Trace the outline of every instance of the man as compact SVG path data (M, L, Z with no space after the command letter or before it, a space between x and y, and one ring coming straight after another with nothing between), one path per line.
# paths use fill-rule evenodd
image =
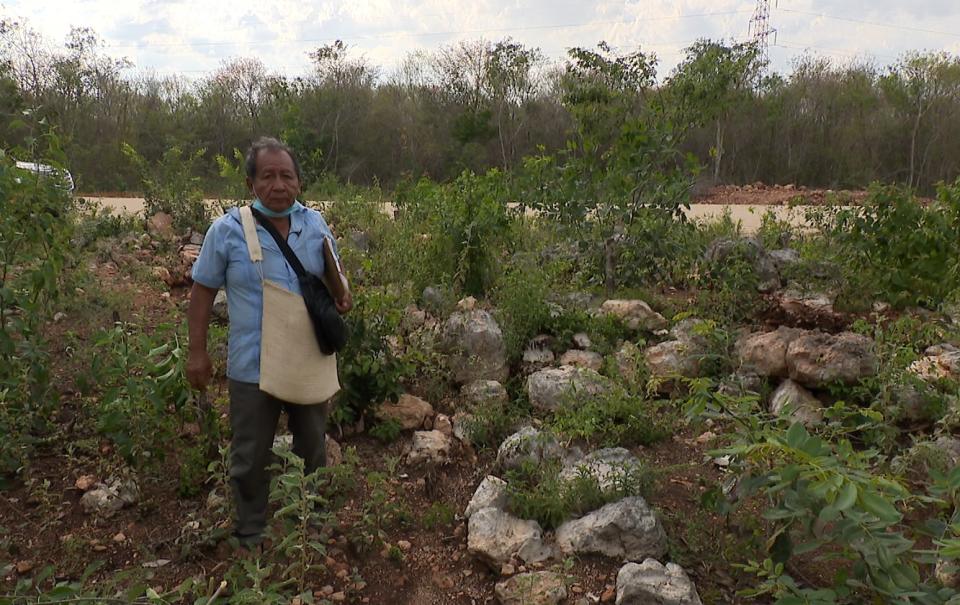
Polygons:
M296 405L281 401L258 389L263 295L260 270L251 261L238 208L234 208L213 222L206 235L192 274L194 281L188 310L189 350L186 373L193 388L204 390L212 376L212 367L207 348L207 332L214 300L219 287L226 288L230 321L227 376L229 380L231 439L230 479L237 511L236 537L245 547L261 542L265 528L269 481L266 469L281 409L286 410L295 453L304 459L307 474L325 464L326 405ZM327 276L338 312L344 314L352 308L352 299L338 266L326 266L323 250L324 240L334 241L329 227L319 212L305 207L296 199L301 191L301 169L291 149L274 138L260 138L252 144L245 158L246 183L254 199L253 207L266 217L286 240L308 272ZM277 244L261 224L256 229L263 252L262 276L299 295L300 291L297 275L287 262Z

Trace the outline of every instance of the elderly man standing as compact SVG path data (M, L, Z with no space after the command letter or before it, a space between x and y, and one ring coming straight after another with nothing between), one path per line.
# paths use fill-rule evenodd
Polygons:
M235 535L244 547L260 543L265 529L269 482L266 469L281 409L288 414L288 426L293 435L293 451L305 460L305 471L309 473L325 464L326 405L297 405L282 401L260 389L261 328L264 309L263 280L268 280L296 294L300 293L298 278L276 242L261 223L255 227L262 253L262 261L253 263L240 210L235 207L213 222L207 233L192 274L194 281L188 310L189 352L186 370L189 383L198 390L205 389L213 373L207 346L207 332L216 293L223 286L226 290L229 313L228 371L232 438L229 474L237 512ZM296 199L301 192L301 169L291 149L274 138L261 138L253 143L245 158L246 183L254 200L252 207L275 227L308 272L325 277L339 314L349 312L353 302L336 258L335 239L320 212L307 208ZM323 253L326 240L335 262Z

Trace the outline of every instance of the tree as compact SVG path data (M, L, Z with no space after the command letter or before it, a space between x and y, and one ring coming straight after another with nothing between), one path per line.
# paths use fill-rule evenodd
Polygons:
M507 171L517 158L517 139L525 123L523 109L537 91L537 84L534 78L534 70L544 62L544 55L537 49L526 48L521 44L512 42L509 38L493 45L487 56L485 76L495 114L503 168Z
M693 124L715 123L715 145L712 151L714 168L713 177L715 183L719 181L721 165L724 154L724 135L731 108L751 95L752 90L751 83L756 81L760 66L759 54L753 43L737 43L728 45L708 40L700 40L686 50L686 57L675 70L668 83L672 99L677 109L677 121Z
M926 150L930 149L933 141L941 134L939 129L928 128L927 119L932 113L941 112L941 118L951 117L957 112L960 99L960 60L945 53L931 53L927 54L909 53L893 66L884 81L884 89L898 109L909 115L911 120L908 186L920 187L924 161L928 157L926 151L921 158L919 148L920 140L926 129L928 140Z

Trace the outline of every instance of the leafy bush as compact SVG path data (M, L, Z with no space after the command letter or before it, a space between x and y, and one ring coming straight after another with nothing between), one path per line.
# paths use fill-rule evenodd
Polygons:
M66 270L71 264L73 248L69 243L73 234L73 200L66 192L56 187L50 180L14 167L13 162L0 149L0 433L9 436L0 447L0 485L3 476L17 471L24 465L35 437L48 431L48 421L56 403L56 395L50 384L49 357L41 332L61 298Z
M583 472L569 479L561 478L562 464L558 461L545 461L539 464L527 461L520 468L506 472L509 511L520 518L536 520L545 529L554 529L567 520L629 496L640 495L647 485L648 477L643 469L631 467L613 475L613 487L604 490L593 476Z
M495 271L510 239L511 231L511 218L507 208L508 192L504 175L495 168L483 175L478 175L465 171L449 185L434 185L425 180L398 188L396 202L402 222L418 226L422 231L428 266L436 274L427 283L449 283L468 295L482 296L493 283Z
M746 240L738 239L734 240L733 249L722 258L711 262L705 262L698 280L699 295L697 299L698 311L702 317L713 319L725 325L735 322L741 322L753 317L762 308L763 300L758 288L760 281L755 268L755 261L758 251Z
M472 445L479 449L497 449L504 439L515 432L521 419L529 414L529 407L516 402L512 402L505 405L498 403L487 403L470 411L470 417L464 421L465 431Z
M90 374L96 377L102 389L96 406L97 430L116 444L120 454L130 463L140 466L150 466L163 458L176 434L178 423L191 413L188 407L194 400L185 378L185 351L181 349L170 325L161 325L155 334L146 334L130 324L118 324L113 328L101 333L95 340L96 352ZM202 434L203 439L217 440L218 434Z
M610 393L597 397L592 397L582 404L575 406L562 406L555 414L550 424L557 433L574 440L582 439L589 444L606 447L623 446L650 445L672 435L676 428L677 420L670 407L670 402L648 401L616 388Z
M414 367L393 351L388 341L399 332L402 310L395 296L382 289L370 288L359 288L354 291L354 309L347 317L349 336L346 346L338 357L341 361L339 371L342 389L331 417L335 424L347 424L373 412L379 404L388 399L395 401L403 391L401 381L412 374Z
M865 295L882 298L897 306L920 305L935 308L960 289L960 240L956 237L960 230L960 181L952 185L941 185L936 200L927 206L909 192L895 187L874 186L868 199L863 205L818 212L813 217L830 247L831 260L844 268L843 273L850 281L846 296L863 300Z
M156 165L152 166L130 145L124 143L123 150L125 155L136 168L139 175L145 201L145 212L148 217L161 211L172 216L174 229L182 231L190 229L203 233L209 224L209 212L203 201L203 191L200 185L200 178L195 176L197 163L203 158L204 150L200 149L192 154L185 154L179 146L173 146L166 150Z

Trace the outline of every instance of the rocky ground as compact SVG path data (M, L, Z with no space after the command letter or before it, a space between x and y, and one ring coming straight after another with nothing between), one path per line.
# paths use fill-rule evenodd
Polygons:
M709 454L730 426L683 427L661 442L627 447L604 447L563 438L541 420L559 410L582 407L642 378L665 398L682 388L682 380L699 378L712 351L708 324L692 316L672 322L642 299L602 299L585 292L575 301L594 315L615 317L635 339L625 339L611 357L597 352L588 334L576 333L566 343L547 333L531 340L519 365L508 364L503 334L492 310L467 297L450 314L434 314L425 291L422 304L404 310L408 342L431 343L442 356L451 390L434 397L412 385L396 402L383 403L376 418L399 426L399 439L384 445L356 426L329 436L330 465L349 468L355 482L325 537L323 563L310 577L310 592L317 601L374 603L637 604L734 603L753 580L733 567L746 552L736 552L751 530L749 506L739 517L724 517L701 506L706 492L723 481L726 462ZM151 479L124 472L110 442L82 432L74 419L86 403L75 383L87 360L77 359L69 348L119 319L147 326L169 318L182 322L189 268L199 249L200 238L187 235L163 264L155 264L155 239L148 235L128 241L124 251L105 254L92 268L99 288L121 295L127 306L113 308L114 318L90 308L66 314L50 327L50 338L59 349L53 361L62 399L60 441L40 444L38 456L20 483L0 494L0 540L10 561L0 557L1 584L9 588L53 565L55 577L77 579L90 562L97 582L169 591L191 577L206 582L189 596L212 595L240 556L215 537L228 526L223 489L214 486L193 497L181 497L173 480L179 461L171 456ZM733 394L761 396L770 413L790 417L811 428L823 422L832 384L855 384L879 371L875 341L848 329L855 317L835 311L830 294L794 289L783 282L782 269L797 260L791 249L767 251L755 240L745 240L769 310L766 317L736 335L731 371L720 387ZM560 486L586 480L604 496L599 507L583 506L551 527L518 515L511 503L511 483L524 469L556 464ZM480 447L472 437L478 411L507 405L511 391L522 394L532 411L495 447ZM928 350L910 370L923 379L960 375L960 351L945 342ZM356 527L377 524L375 548L358 548ZM732 243L720 239L707 251L706 262L722 262ZM922 416L922 397L904 397L907 418ZM762 189L765 203L798 194L794 189ZM226 406L222 369L212 399L223 415ZM639 472L648 475L648 485L636 492L625 488ZM155 235L170 229L163 217L153 217L149 230ZM812 579L831 572L812 565L797 574ZM184 423L181 438L195 440L199 427ZM730 201L753 188L721 193ZM879 305L870 314L880 318L888 311ZM288 439L278 439L277 450L289 447Z

